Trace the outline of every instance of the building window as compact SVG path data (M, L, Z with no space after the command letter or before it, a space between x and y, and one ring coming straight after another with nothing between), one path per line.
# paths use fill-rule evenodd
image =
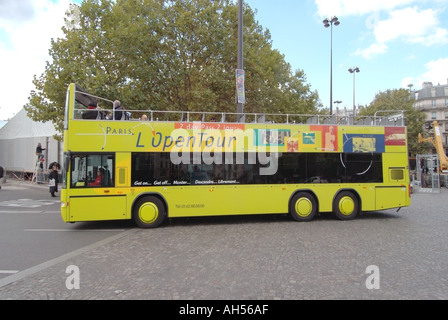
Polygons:
M436 120L436 112L432 112L431 114L431 118L432 120Z
M431 100L431 105L432 107L436 107L436 100Z
M448 119L448 111L445 111L445 119Z

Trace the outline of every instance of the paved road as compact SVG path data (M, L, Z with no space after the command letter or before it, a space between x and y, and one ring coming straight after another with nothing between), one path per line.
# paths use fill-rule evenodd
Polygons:
M157 229L147 230L133 228L0 280L0 299L237 299L416 299L448 299L448 233L447 190L442 188L442 194L413 194L411 207L402 209L398 213L393 210L364 214L352 221L339 221L330 216L320 215L313 222L299 223L282 216L190 218L173 220Z
M68 224L63 222L60 215L60 202L58 198L51 198L47 186L31 184L10 182L4 185L0 192L0 279L86 246L125 231L123 223L111 223L105 224L101 223L99 228L96 228L97 224L93 223Z

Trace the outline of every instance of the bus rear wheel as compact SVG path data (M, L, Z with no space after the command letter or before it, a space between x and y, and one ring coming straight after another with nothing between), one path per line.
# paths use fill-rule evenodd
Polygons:
M313 219L317 211L317 203L314 197L310 194L306 192L300 192L292 197L289 207L289 212L292 218L297 221L309 221Z
M356 196L352 192L348 191L343 191L338 194L334 200L333 205L333 210L337 218L341 220L349 220L354 219L357 215L359 211L359 202Z
M134 207L133 218L138 227L145 228L155 228L159 226L164 221L166 214L165 206L162 201L158 198L154 196L147 196L137 201Z

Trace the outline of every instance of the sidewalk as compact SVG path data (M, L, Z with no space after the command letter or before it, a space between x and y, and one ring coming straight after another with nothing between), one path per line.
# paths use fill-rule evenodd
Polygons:
M35 182L18 180L10 178L6 180L6 182L0 184L0 185L2 188L2 189L9 186L19 186L33 188L48 189L48 182L40 183Z

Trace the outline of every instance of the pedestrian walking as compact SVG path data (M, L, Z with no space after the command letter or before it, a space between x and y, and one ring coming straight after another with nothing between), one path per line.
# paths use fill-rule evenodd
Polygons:
M52 197L56 197L55 192L58 192L58 165L57 163L53 163L50 174L49 175L49 191Z

